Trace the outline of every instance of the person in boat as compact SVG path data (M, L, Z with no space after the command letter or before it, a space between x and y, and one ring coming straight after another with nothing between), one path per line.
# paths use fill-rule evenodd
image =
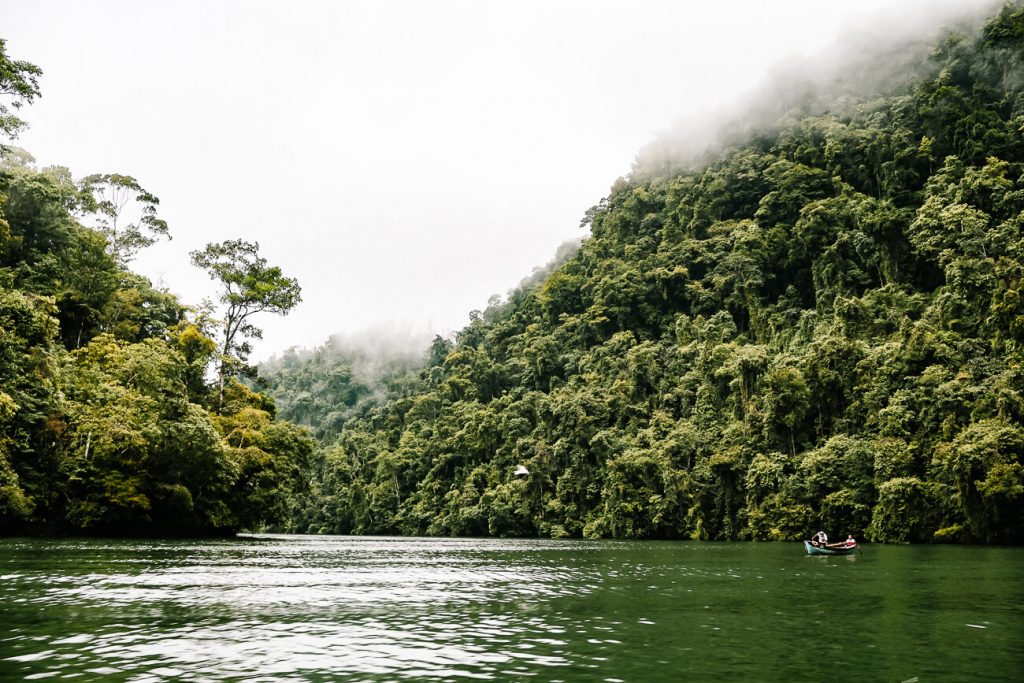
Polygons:
M812 544L820 547L827 545L828 539L827 534L823 531L818 531L812 539Z
M856 545L856 541L853 539L852 535L848 535L847 539L844 541L828 544L826 542L825 547L837 549L843 549L852 547Z

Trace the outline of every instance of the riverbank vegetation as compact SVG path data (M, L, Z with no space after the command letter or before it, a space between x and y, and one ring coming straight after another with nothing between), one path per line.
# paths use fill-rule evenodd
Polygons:
M699 165L639 167L585 217L592 234L572 257L541 281L470 315L471 322L451 340L436 339L424 369L393 386L386 400L365 404L342 424L313 424L329 444L313 457L313 487L295 497L289 529L317 533L344 533L794 540L822 528L883 542L1024 542L1024 299L1024 10L1008 4L978 32L948 33L903 83L855 102L837 96L834 109L788 108L774 124ZM276 394L291 403L305 390L294 367ZM359 389L349 387L338 405L357 406ZM525 478L512 475L520 463L530 471Z
M292 493L305 484L304 472L314 444L305 430L274 419L273 402L234 379L245 367L245 346L235 339L256 329L249 324L219 327L206 311L192 309L128 269L133 256L156 240L170 238L169 226L158 215L159 199L127 174L98 174L75 180L66 168L36 168L27 153L7 144L0 167L0 532L163 535L226 534L279 520ZM259 292L283 313L298 300L298 285L254 256L255 267L233 279L218 273L225 286L224 303ZM39 68L10 58L0 41L0 90L14 100L0 108L0 129L12 138L25 123L11 113L39 95ZM220 368L215 383L206 379L211 366ZM210 245L200 258L221 245Z

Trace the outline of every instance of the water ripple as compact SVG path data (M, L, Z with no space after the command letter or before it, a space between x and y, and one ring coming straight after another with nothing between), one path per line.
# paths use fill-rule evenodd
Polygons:
M114 676L128 680L211 680L243 675L252 680L352 676L449 679L467 678L492 679L500 673L570 665L564 626L548 624L541 615L530 616L538 604L590 592L601 578L594 568L576 564L548 543L521 542L255 537L249 544L217 543L202 545L66 541L27 560L39 570L6 572L3 593L8 603L67 617L60 637L28 636L16 629L3 639L4 667L38 679L75 673L90 677ZM507 562L510 551L529 561ZM21 550L39 550L30 542Z

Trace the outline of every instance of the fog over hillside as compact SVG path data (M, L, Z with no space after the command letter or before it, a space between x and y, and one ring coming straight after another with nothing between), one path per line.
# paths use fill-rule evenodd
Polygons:
M811 55L785 58L772 65L765 81L753 89L737 94L733 102L702 114L677 119L638 152L633 168L633 175L643 177L698 167L727 147L745 143L753 136L770 132L803 116L814 116L826 113L849 117L868 100L903 88L914 79L934 75L937 64L928 62L927 57L939 35L949 30L966 35L976 34L987 16L1002 4L1002 0L980 0L976 2L943 0L935 2L899 3L855 21L830 45Z

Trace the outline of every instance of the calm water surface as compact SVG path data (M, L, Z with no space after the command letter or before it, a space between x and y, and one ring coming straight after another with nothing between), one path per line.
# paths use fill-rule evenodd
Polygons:
M1015 681L1024 675L1024 548L867 546L862 555L834 558L807 557L799 544L656 543L255 536L226 541L0 540L0 680L104 680L389 681L393 680L692 681L730 680Z

